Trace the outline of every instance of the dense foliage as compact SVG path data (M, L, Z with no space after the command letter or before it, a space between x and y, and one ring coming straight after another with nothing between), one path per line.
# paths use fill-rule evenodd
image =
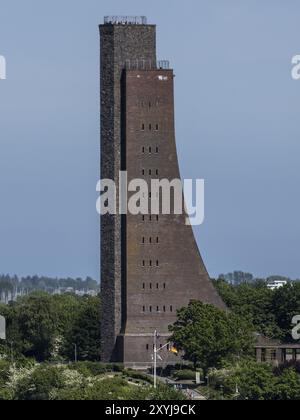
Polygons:
M209 376L210 389L208 390L213 397L220 398L220 389L225 397L224 398L242 400L300 400L300 363L290 363L277 369L268 364L258 364L252 361L245 362L219 370L212 370Z
M215 284L224 301L233 312L240 317L247 320L254 326L256 331L261 333L271 338L281 339L287 342L291 342L291 322L293 317L300 314L300 282L292 282L277 290L273 291L267 288L265 282L257 282L253 284L243 284L237 287L232 286L223 281L217 281Z
M29 364L19 367L11 366L8 362L0 361L0 400L25 400L29 401L42 400L128 400L180 400L185 398L182 394L161 384L157 390L138 381L129 380L124 378L121 373L102 374L97 363L84 365L80 364L68 365Z
M189 306L178 311L178 321L169 330L173 333L172 338L178 350L184 351L186 359L205 369L214 366L216 367L221 366L224 359L239 357L253 353L253 341L254 335L250 325L238 316L232 313L220 310L211 305L206 305L198 301L192 301Z
M70 294L53 296L39 291L26 297L21 298L16 302L6 306L0 304L0 314L7 318L7 343L0 345L0 355L11 357L12 351L14 358L26 357L35 359L40 362L47 361L74 360L75 343L77 347L78 360L99 360L100 356L100 297L87 297L80 298Z
M7 341L0 343L0 400L50 400L153 399L178 400L184 398L183 394L163 385L154 392L151 377L141 373L123 369L122 365L107 366L99 363L101 342L100 331L100 297L78 297L73 294L53 295L42 292L35 292L7 305L0 305L0 314L7 318ZM181 371L181 357L178 356L178 366L170 370L168 376L182 380L195 379L195 366L202 369L201 378L207 378L208 386L200 389L211 399L218 398L260 400L285 400L300 399L300 364L290 363L275 369L269 364L255 364L253 348L254 332L261 332L269 337L291 341L291 321L294 315L300 314L300 283L291 283L275 291L268 289L263 281L234 287L220 280L215 283L220 294L230 310L225 312L196 301L178 311L178 321L170 328L176 348L185 352L185 358L193 364ZM69 363L74 360L75 344L79 363Z

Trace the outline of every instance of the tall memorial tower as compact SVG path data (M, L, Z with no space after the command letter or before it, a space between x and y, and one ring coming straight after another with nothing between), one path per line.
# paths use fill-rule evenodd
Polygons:
M161 347L168 342L168 326L176 321L176 311L195 299L225 309L225 305L214 288L200 255L191 226L186 226L186 215L128 214L124 215L106 215L101 217L101 282L102 304L102 361L107 362L123 362L129 366L142 366L151 365L154 332L158 330ZM104 25L100 25L101 51L101 179L113 179L118 186L120 171L127 171L128 181L142 177L149 185L152 178L172 180L180 178L175 139L174 118L174 74L166 61L156 61L156 26L148 24L145 17L105 17ZM164 362L171 362L175 359L166 349L163 356Z

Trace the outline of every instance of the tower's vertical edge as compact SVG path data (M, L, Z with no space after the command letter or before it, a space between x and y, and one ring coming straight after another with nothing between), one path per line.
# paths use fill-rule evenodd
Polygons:
M100 80L101 98L101 179L113 179L118 187L119 181L119 170L126 170L126 161L122 160L122 150L125 140L122 136L121 87L122 74L126 61L142 60L156 62L156 29L154 25L139 24L129 24L108 22L100 26L101 62L100 66L101 76ZM122 345L118 345L118 337L125 328L125 320L123 315L126 307L125 302L126 297L122 295L125 289L126 261L124 257L126 253L126 245L123 241L122 220L120 216L106 215L101 218L101 285L102 307L102 360L106 362L123 360Z

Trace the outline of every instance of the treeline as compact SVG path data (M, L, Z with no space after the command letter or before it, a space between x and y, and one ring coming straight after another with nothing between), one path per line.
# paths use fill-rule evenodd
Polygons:
M66 289L71 288L75 290L97 290L99 286L97 282L93 279L89 277L85 279L79 278L74 279L72 278L53 278L42 276L43 277L35 276L30 276L19 278L18 276L0 275L0 293L7 292L14 293L17 289L22 290L26 290L27 292L38 291L46 291L50 292L59 289Z
M292 329L291 324L293 316L300 315L300 282L292 282L277 290L273 291L268 288L265 282L259 281L252 284L242 284L236 287L230 285L224 281L220 280L214 282L221 296L229 308L237 315L251 323L257 332L261 333L270 338L282 340L285 342L292 342L291 331Z
M93 297L89 296L79 297L72 294L52 295L41 292L36 292L7 305L0 305L0 314L6 318L7 324L7 342L0 342L0 358L16 359L31 358L40 362L47 361L57 362L75 360L75 344L78 360L84 360L96 361L100 360L100 297Z
M244 283L255 283L259 281L260 282L271 283L275 281L284 281L288 283L291 282L299 282L300 280L298 279L293 280L291 278L279 275L273 275L266 278L258 278L253 275L253 274L241 271L233 271L235 272L224 274L220 274L218 280L224 280L228 283L232 285L236 286L240 285Z
M71 294L52 295L42 292L35 292L27 296L22 297L6 306L0 304L0 315L7 317L7 328L8 342L13 342L16 353L42 361L54 358L72 359L74 355L74 343L78 348L78 356L80 360L98 360L100 352L100 297L81 297ZM294 316L300 314L300 283L290 283L280 289L273 291L268 288L264 282L257 282L253 284L243 284L237 287L232 286L223 281L218 280L214 282L222 298L235 316L234 322L246 322L251 331L259 332L270 338L279 339L285 342L292 342L291 332L292 328L291 323ZM203 315L199 318L203 321ZM199 328L203 326L200 322Z

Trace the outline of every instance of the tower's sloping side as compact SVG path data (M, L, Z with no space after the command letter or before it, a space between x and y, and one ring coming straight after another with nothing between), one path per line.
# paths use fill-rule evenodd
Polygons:
M126 328L124 338L124 359L127 364L144 365L151 362L153 334L156 329L160 334L161 346L166 343L169 336L168 327L175 322L177 310L188 305L191 300L197 300L214 305L222 309L227 309L210 280L198 249L191 226L186 224L186 216L183 211L182 215L170 214L128 215L126 221ZM151 180L155 179L172 181L180 178L175 138L174 119L174 76L172 70L148 70L126 71L124 94L126 105L124 111L126 118L124 141L126 145L126 158L128 181L141 178L147 182L149 191L152 195ZM177 361L169 353L165 352L164 361ZM149 195L149 209L151 201L151 195Z
M102 306L102 361L118 361L137 366L151 364L154 331L158 330L162 346L169 338L168 326L176 321L176 310L189 304L192 299L202 300L225 310L225 306L211 282L199 252L191 227L186 225L186 215L133 215L121 216L103 215L101 222L101 284ZM175 139L174 118L174 76L172 70L157 69L155 29L154 25L106 24L100 26L101 42L101 179L112 179L119 185L119 171L128 171L128 181L143 178L149 185L152 178L172 180L180 178ZM171 355L166 351L163 362L173 361Z

